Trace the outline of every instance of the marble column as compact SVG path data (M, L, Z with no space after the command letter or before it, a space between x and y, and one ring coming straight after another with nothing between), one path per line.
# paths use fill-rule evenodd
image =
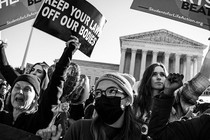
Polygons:
M186 79L187 81L190 80L191 76L190 78L191 74L191 55L187 54L186 57L186 62L187 60L186 65Z
M152 56L153 55L152 59L152 63L158 62L157 61L158 51L153 51L153 52Z
M165 56L164 63L166 70L169 71L169 59L170 53L169 52L165 52Z
M139 80L140 79L141 79L145 70L146 64L146 62L147 50L142 50L142 54L141 63L140 76Z
M180 73L180 60L181 54L177 54L176 52L175 57L175 73Z
M202 63L202 56L198 56L197 59L197 72L200 72L201 67Z
M135 63L136 56L137 50L138 49L132 49L131 57L130 70L130 74L133 75L134 75Z
M197 68L197 59L195 58L193 58L193 77L198 73Z
M119 72L123 73L124 71L125 57L126 52L126 48L122 48L121 57L120 63Z

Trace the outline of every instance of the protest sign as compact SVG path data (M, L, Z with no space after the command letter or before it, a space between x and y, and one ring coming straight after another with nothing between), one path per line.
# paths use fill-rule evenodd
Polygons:
M80 48L81 49L78 49L86 55L90 57L90 56L95 45L99 37L106 22L106 20L100 12L92 5L86 1L84 0L45 0L42 5L33 25L33 27L34 27L45 32L66 42L67 41L69 40L71 35L76 36L79 40L81 44Z
M31 19L35 18L36 15L42 3L42 0L0 0L0 31L7 28L15 25L26 21Z
M13 127L3 124L0 123L0 139L3 140L41 140L41 137L35 135L31 133L18 129L14 127Z
M161 0L134 0L131 6L131 8L137 10L153 14L168 18L175 20L192 25L198 27L205 29L210 30L210 1L208 0Z

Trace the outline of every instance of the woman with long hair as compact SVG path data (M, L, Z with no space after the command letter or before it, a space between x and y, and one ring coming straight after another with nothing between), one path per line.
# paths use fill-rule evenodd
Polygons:
M177 74L169 74L169 75L166 80L165 84L165 88L161 95L157 96L154 97L154 105L152 108L152 114L151 119L149 125L149 132L148 134L152 139L157 140L209 140L210 136L209 137L210 129L210 117L209 113L210 109L209 102L208 100L202 100L202 106L204 107L198 107L198 109L200 113L194 118L192 118L186 121L187 120L182 120L171 122L168 121L173 103L174 103L174 97L175 99L174 92L175 90L182 86L183 82L182 84L183 75ZM206 95L206 91L201 95ZM170 80L173 79L175 80Z
M168 73L166 70L164 65L160 63L153 63L146 69L141 80L141 82L138 88L138 94L136 98L135 99L134 105L133 105L135 113L139 119L143 122L144 122L148 119L147 115L148 117L150 114L152 98L153 97L159 93L164 87L164 83L166 76L167 78ZM152 80L155 79L156 81Z
M142 123L142 134L147 135L148 131L148 124L150 120L152 111L151 111L153 104L153 99L156 95L160 95L165 88L164 84L166 79L168 75L168 73L164 65L160 63L154 63L149 66L146 69L140 82L140 84L138 88L138 94L135 98L135 101L133 107L134 113L138 120L138 121ZM182 86L174 92L175 98L175 99L171 112L169 119L169 122L175 121L183 118L186 116L190 116L193 106L194 105L196 104L196 100L202 93L210 84L209 80L210 76L209 70L210 70L208 55L210 55L209 51L206 57L205 57L203 65L200 72L195 75L190 81L188 81Z
M97 81L95 85L94 95L95 97L94 105L97 115L92 119L82 119L77 121L72 124L64 136L64 140L142 140L141 134L140 125L136 120L134 115L133 117L132 107L133 101L133 92L129 77L124 75L120 73L107 73L100 77ZM44 130L40 134L44 139L46 135L51 136L51 138L55 140L58 139L61 132L60 126L58 126L58 130L56 130L54 125L49 131ZM50 131L52 133L49 135Z

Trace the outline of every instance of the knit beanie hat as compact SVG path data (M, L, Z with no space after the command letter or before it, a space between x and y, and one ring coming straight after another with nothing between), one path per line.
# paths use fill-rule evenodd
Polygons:
M31 84L33 87L37 95L39 95L40 91L40 79L36 76L29 74L25 74L18 76L14 82L14 83L11 89L13 89L14 86L16 82L21 81L25 81Z
M109 73L105 74L98 79L95 85L95 89L97 88L99 83L101 82L99 81L106 80L110 80L117 84L129 97L130 99L130 104L132 105L134 100L133 95L133 90L130 82L126 78L129 78L127 77L125 78L123 75L122 73L117 73L118 72L114 73Z
M136 80L133 76L133 75L126 73L122 73L121 75L127 79L131 85L132 89L135 84Z

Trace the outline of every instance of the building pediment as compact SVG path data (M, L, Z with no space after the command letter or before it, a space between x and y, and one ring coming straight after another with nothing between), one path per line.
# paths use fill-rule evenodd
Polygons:
M158 30L147 32L140 33L126 36L119 37L121 41L125 40L130 41L135 41L151 43L156 44L163 44L185 46L197 48L201 49L205 49L207 46L203 44L190 39L180 35L172 32L165 29L162 29Z

